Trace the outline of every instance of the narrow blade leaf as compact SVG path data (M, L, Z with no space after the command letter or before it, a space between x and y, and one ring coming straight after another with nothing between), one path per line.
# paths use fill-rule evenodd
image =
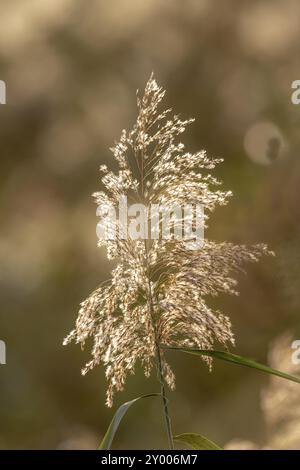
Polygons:
M175 436L174 435L174 440L177 442L183 443L190 447L191 448L197 450L223 450L222 448L212 441L203 436L199 434L193 433L186 433Z
M120 406L116 412L109 426L105 435L98 448L98 450L110 450L115 435L117 431L121 421L124 416L129 408L136 402L143 398L151 397L156 396L161 396L157 392L152 394L143 395L125 403Z
M244 366L259 370L266 373L273 375L295 382L300 383L300 377L294 376L269 367L259 363L251 359L245 358L241 356L227 352L222 351L206 350L193 349L187 348L167 347L168 349L172 349L180 351L186 353L201 356L208 356L228 362L233 363Z

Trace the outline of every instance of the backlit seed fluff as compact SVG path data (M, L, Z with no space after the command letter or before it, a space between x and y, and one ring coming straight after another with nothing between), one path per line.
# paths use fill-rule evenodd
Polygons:
M108 258L117 260L117 265L112 272L111 280L100 285L81 305L75 328L65 340L64 345L73 340L83 346L88 339L93 338L92 357L83 370L84 374L98 364L104 363L108 382L107 405L112 406L114 391L123 390L127 374L133 372L138 359L148 378L155 359L157 345L196 347L202 349L212 349L216 343L224 347L235 343L229 318L223 314L210 308L207 303L207 298L221 293L236 294L236 281L230 276L245 261L257 261L262 254L270 254L266 246L261 244L250 247L228 243L217 243L206 240L200 250L188 250L181 240L147 240L118 239L111 241L103 240L100 245L106 245ZM142 202L147 205L158 204L166 206L192 204L203 204L206 224L210 215L217 206L226 204L231 193L219 189L220 182L208 173L222 160L210 159L204 150L193 154L185 151L184 145L177 138L194 119L182 120L176 115L171 118L171 108L160 112L159 105L166 93L151 76L146 85L144 95L137 98L138 112L137 120L131 131L122 130L120 141L111 149L118 166L118 172L110 171L105 165L101 165L103 191L93 194L96 203L117 206L120 195L126 195L129 201ZM174 376L161 349L163 376L169 387L174 388ZM210 368L212 358L205 358Z

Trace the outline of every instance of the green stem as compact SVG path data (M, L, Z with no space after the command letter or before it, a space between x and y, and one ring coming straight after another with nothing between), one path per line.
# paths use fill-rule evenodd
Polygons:
M161 386L161 393L163 404L163 411L166 425L169 447L172 450L174 450L173 433L172 435L171 421L168 406L168 400L166 394L165 383L163 375L160 345L158 343L155 325L153 304L151 286L150 280L148 275L149 300L149 309L153 327L154 331L155 341L156 354L157 366L158 379Z
M159 381L161 385L161 392L163 404L163 408L166 426L169 446L170 450L174 450L173 433L172 435L171 421L168 406L168 400L166 396L165 384L162 372L162 368L161 359L160 349L158 345L156 345L157 351L157 366L159 378Z

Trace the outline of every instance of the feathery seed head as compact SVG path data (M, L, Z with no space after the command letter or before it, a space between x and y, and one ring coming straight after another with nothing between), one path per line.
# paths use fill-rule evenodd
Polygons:
M133 373L136 362L140 360L146 376L150 374L159 345L212 349L216 342L225 347L235 343L229 318L218 311L214 311L207 305L206 298L221 293L236 294L236 281L231 277L233 272L239 269L244 261L256 261L264 254L271 254L265 245L247 246L205 241L200 250L188 250L181 240L135 240L118 236L113 240L105 240L98 244L106 246L108 257L117 259L118 263L109 282L102 283L81 305L75 328L65 340L64 345L73 340L83 346L88 338L93 339L92 358L83 370L83 374L102 362L106 368L106 377L108 381L107 404L112 405L114 391L123 390L127 373ZM104 164L100 168L104 190L93 195L97 204L103 207L117 206L120 196L125 196L131 201L141 201L148 206L155 204L167 207L190 204L202 204L205 209L205 224L216 206L226 204L232 192L218 189L220 182L207 172L223 160L209 158L204 150L193 154L186 152L183 144L176 139L194 119L182 120L177 115L170 117L171 109L159 112L159 106L165 94L152 75L146 85L144 95L137 98L138 112L137 121L130 132L123 130L119 141L111 150L118 165L118 173L111 172ZM164 378L170 387L174 388L174 375L160 349ZM211 368L211 358L205 358L207 363Z

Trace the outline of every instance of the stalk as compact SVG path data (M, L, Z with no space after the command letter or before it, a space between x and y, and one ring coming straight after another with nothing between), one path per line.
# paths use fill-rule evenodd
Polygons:
M166 426L169 446L170 450L174 450L173 434L172 433L171 420L168 407L168 400L166 396L165 384L162 373L161 357L160 350L159 346L156 344L157 363L157 367L159 380L161 387L161 392L163 404L163 409Z
M153 302L152 296L151 285L149 275L148 277L149 299L149 309L153 327L154 331L155 340L156 356L156 363L158 378L159 382L161 386L161 393L163 405L163 410L166 426L168 439L169 449L174 450L173 434L172 433L171 420L168 407L168 400L166 395L166 391L162 368L161 353L159 344L157 338L154 315Z

